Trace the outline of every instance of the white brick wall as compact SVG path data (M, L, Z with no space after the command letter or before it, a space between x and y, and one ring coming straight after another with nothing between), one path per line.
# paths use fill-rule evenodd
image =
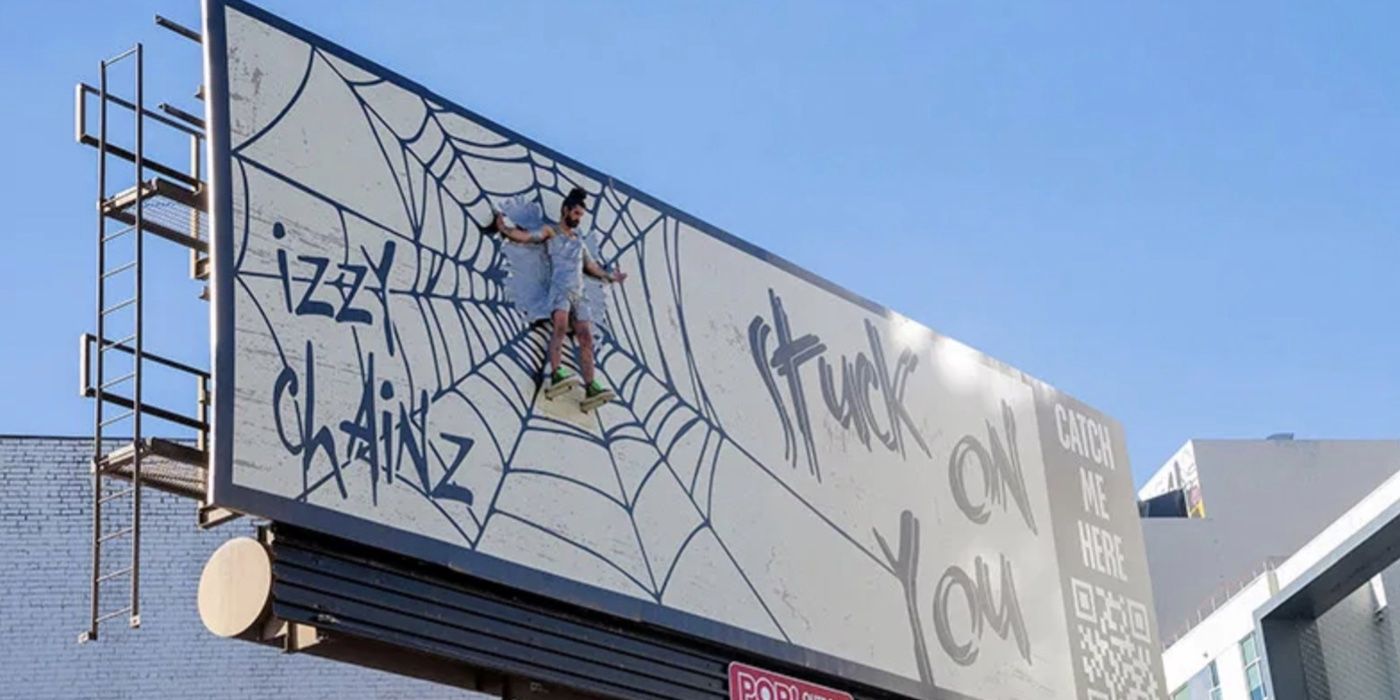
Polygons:
M311 699L484 698L480 695L308 656L283 654L272 648L213 636L204 629L195 607L196 586L203 563L217 546L232 536L252 534L249 523L239 520L208 532L195 528L193 502L145 490L142 559L142 628L129 630L123 617L104 624L100 641L79 646L77 636L86 626L90 558L90 439L0 437L0 655L0 698L22 700L50 698L231 698L292 697ZM122 608L124 601L109 600L104 609ZM126 587L119 583L109 589L121 597Z

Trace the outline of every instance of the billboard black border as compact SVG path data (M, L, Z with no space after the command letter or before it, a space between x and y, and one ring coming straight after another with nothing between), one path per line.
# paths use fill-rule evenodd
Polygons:
M243 0L202 0L205 102L207 130L213 266L211 336L212 365L215 369L212 454L209 472L209 503L378 547L446 566L459 572L636 623L649 625L736 649L736 658L764 658L809 669L827 676L923 700L978 700L970 696L638 598L592 586L424 536L329 509L233 484L233 441L220 438L220 431L232 425L235 355L232 201L226 18L227 8L243 13L460 114L596 180L624 187L635 199L702 232L884 318L906 318L892 310L657 199L622 180L614 178L463 107L399 73ZM1048 384L974 349L983 364L1023 380L1041 392L1059 393ZM931 337L950 340L922 324L915 323Z

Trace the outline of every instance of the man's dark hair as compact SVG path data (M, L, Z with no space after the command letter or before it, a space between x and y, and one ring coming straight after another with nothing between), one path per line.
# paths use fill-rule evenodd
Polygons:
M567 210L575 206L584 206L586 202L586 193L584 189L580 187L573 187L563 201L562 207Z

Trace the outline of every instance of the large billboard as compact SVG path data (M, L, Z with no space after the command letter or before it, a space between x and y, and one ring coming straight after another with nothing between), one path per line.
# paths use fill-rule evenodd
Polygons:
M1049 386L450 102L408 79L243 2L206 0L205 38L214 238L215 417L212 499L220 505L408 554L513 587L916 698L1160 698L1163 694L1147 570L1121 427ZM549 331L511 302L520 244L484 231L495 208L521 196L552 218L575 186L587 192L581 237L601 266L631 273L624 282L595 287L604 308L595 320L598 375L619 397L591 412L540 391Z

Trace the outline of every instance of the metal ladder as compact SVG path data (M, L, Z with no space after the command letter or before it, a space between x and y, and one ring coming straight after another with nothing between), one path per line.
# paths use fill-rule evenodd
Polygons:
M142 469L142 442L143 304L143 219L144 143L143 46L139 43L123 53L101 62L99 96L97 256L94 442L92 464L92 555L89 626L79 641L96 640L101 623L127 614L131 628L140 626L140 560ZM113 66L134 60L135 89L134 106L135 138L130 160L135 172L134 221L117 227L109 226L111 196L108 192L108 160L112 147L108 141L108 72ZM130 425L131 474L128 485L107 490L107 434L120 424ZM126 565L104 569L103 547L122 539L129 541L129 559ZM104 584L127 583L126 606L102 610ZM124 527L104 526L103 507L125 501L130 517ZM117 388L130 387L129 407L118 406L113 416L106 410ZM114 373L112 365L118 363L108 352L120 349L131 361ZM131 288L131 296L120 295L115 303L109 300L109 286ZM111 256L109 249L124 245L132 252L128 257ZM123 333L113 340L112 331Z
M189 249L191 279L208 281L210 245L203 224L208 212L207 187L200 177L205 131L204 120L167 103L159 104L160 113L146 109L144 91L144 46L140 43L100 64L100 86L77 84L75 140L98 151L96 303L96 333L80 336L80 394L94 399L90 611L87 629L79 635L79 642L96 640L101 623L127 615L130 628L141 626L140 594L142 494L147 487L199 501L196 524L210 528L238 515L208 504L207 477L211 373L149 351L143 338L145 234ZM194 379L196 404L193 414L151 403L143 394L146 373L152 369ZM172 167L148 156L145 141L147 123L189 140L189 170ZM133 118L134 141L120 146L109 138L109 110L115 106ZM129 66L134 77L134 101L111 93L108 72ZM112 157L131 165L134 177L130 187L111 193L108 166ZM147 419L195 432L193 441L148 437ZM155 23L199 44L202 40L198 33L157 15ZM87 98L98 99L98 134L87 132ZM124 592L125 604L103 602ZM120 544L130 550L112 552ZM111 590L125 582L125 591Z

